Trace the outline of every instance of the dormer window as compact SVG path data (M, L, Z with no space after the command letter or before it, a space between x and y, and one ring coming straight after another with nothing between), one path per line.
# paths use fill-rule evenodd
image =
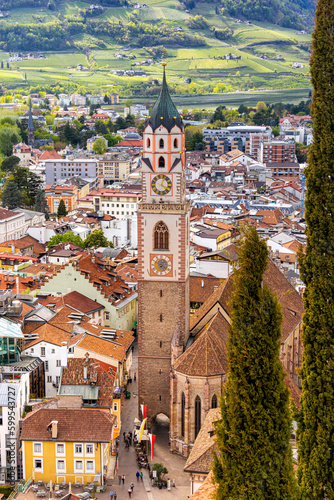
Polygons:
M165 140L161 139L159 141L159 147L160 149L164 148L164 141Z

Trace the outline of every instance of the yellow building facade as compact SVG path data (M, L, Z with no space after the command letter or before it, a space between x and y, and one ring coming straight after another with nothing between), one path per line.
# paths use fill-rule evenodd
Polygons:
M104 478L107 472L109 461L112 436L115 417L101 410L47 409L41 409L27 416L23 423L21 438L22 442L22 451L23 473L26 480L31 477L36 481L40 480L46 482L52 481L57 483L66 482L85 484L93 482L100 485L104 483Z
M231 244L231 231L227 230L217 237L217 250L221 250L223 249Z

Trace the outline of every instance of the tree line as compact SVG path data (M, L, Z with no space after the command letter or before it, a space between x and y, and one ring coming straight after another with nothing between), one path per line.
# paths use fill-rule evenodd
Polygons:
M112 37L117 43L122 44L134 43L141 47L148 46L163 45L196 46L205 45L204 39L196 34L190 34L183 32L175 32L170 26L164 25L152 25L148 23L136 22L131 22L126 25L97 20L90 20L86 22L78 20L71 22L67 20L63 22L54 22L39 24L18 24L12 25L3 20L0 23L0 49L9 51L20 50L53 50L55 46L60 50L68 49L74 46L73 36L79 33L85 33L101 37L105 36Z

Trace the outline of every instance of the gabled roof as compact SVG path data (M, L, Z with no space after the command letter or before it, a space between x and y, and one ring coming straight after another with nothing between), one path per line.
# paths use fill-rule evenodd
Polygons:
M82 442L91 442L96 443L101 442L106 443L111 441L112 430L116 417L105 411L97 409L38 409L40 410L28 413L23 422L22 428L21 439L27 441L39 440L42 441L53 441L52 434L49 429L52 421L57 421L57 441L66 442L71 442L75 441Z
M204 327L197 335L195 340L190 347L175 360L174 365L175 370L184 374L192 376L219 376L228 372L227 352L227 343L229 332L229 324L219 310L215 315Z
M200 472L205 474L209 473L212 467L213 460L212 451L213 449L217 450L214 433L214 423L221 419L221 412L219 408L209 410L188 458L184 470L186 472Z
M118 344L111 341L102 339L102 338L92 334L86 334L82 339L77 345L79 347L91 353L94 358L94 353L105 356L105 357L117 360L118 362L122 362L125 358L126 351L124 346Z
M267 259L267 267L264 273L263 281L273 293L277 295L278 300L281 305L282 311L281 341L285 342L288 337L297 326L301 323L304 310L302 298L295 289L270 259ZM230 312L230 302L234 287L234 275L232 274L204 303L190 319L190 331L193 335L197 334L204 325L209 321L219 308L226 318Z

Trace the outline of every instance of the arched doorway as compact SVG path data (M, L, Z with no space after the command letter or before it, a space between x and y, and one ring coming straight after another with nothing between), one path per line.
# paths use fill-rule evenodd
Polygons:
M169 435L170 421L169 417L162 413L159 413L152 419L151 424L151 433L156 435L156 442L159 442L161 446L165 447L169 447Z

